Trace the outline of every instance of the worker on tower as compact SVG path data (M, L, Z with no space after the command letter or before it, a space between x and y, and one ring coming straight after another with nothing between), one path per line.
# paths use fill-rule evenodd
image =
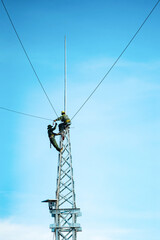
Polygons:
M66 127L70 125L71 125L71 121L68 116L68 114L67 116L63 110L61 113L61 116L54 120L54 122L58 121L62 121L61 125L60 123L59 126L59 130L60 134L63 130L65 130Z
M59 147L55 139L55 136L60 135L60 133L56 133L52 132L56 129L57 124L56 122L55 127L53 127L50 125L49 124L47 128L48 130L48 136L50 140L50 146L51 148L51 143L57 150L57 151L61 152L63 149L64 148L59 148Z

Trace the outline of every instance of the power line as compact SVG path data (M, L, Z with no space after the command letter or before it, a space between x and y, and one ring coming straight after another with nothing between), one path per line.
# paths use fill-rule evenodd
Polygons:
M143 22L138 29L129 42L123 50L116 60L112 65L108 71L96 87L91 93L89 96L78 110L73 116L71 119L72 120L80 111L92 96L101 84L105 79L107 76L111 71L116 64L127 49L132 42L143 26L150 16L157 6L159 4L160 0L157 1L157 2L152 9Z
M8 111L19 114L24 115L29 117L41 119L49 121L53 121L54 120L50 119L38 116L26 113L18 111L15 111L15 110L3 107L0 107L0 109Z
M24 46L21 40L15 27L12 20L6 7L3 1L4 0L1 0L3 6L5 10L11 24L20 43L21 46L27 58L34 73L43 91L47 98L47 99L56 115L58 116L54 107L53 106L53 105L50 100L41 82L35 69L30 59Z

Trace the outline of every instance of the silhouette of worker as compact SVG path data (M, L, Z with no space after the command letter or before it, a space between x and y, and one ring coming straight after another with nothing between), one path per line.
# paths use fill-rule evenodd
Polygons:
M62 121L61 125L60 123L59 126L59 130L60 134L63 130L65 130L66 127L70 125L71 125L71 121L68 116L68 114L67 116L63 110L61 113L61 116L54 120L54 122L58 121Z
M61 152L63 149L64 148L59 148L59 147L55 139L55 136L60 135L59 133L55 133L53 132L56 128L57 124L56 122L55 127L53 127L50 125L49 124L47 128L48 130L48 136L50 140L50 146L51 148L51 144L55 147L57 151Z

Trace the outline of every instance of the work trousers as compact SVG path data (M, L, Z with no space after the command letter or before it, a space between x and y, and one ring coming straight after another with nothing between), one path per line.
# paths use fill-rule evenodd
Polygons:
M60 132L64 131L67 126L71 125L71 123L63 123L59 124L59 132Z
M60 149L54 137L51 137L50 140L51 144L58 150L56 151L60 151L61 147Z

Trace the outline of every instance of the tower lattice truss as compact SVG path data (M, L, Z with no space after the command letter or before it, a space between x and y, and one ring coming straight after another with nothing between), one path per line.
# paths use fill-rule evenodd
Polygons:
M74 184L73 174L72 161L71 149L69 128L66 128L63 135L60 138L60 147L63 147L63 151L59 154L58 163L57 180L56 199L54 200L48 200L44 201L49 203L49 209L52 217L54 217L54 224L49 225L51 229L55 234L55 240L70 240L68 239L76 240L77 238L77 232L82 231L80 224L77 223L77 216L81 216L80 209L76 208L76 204Z

